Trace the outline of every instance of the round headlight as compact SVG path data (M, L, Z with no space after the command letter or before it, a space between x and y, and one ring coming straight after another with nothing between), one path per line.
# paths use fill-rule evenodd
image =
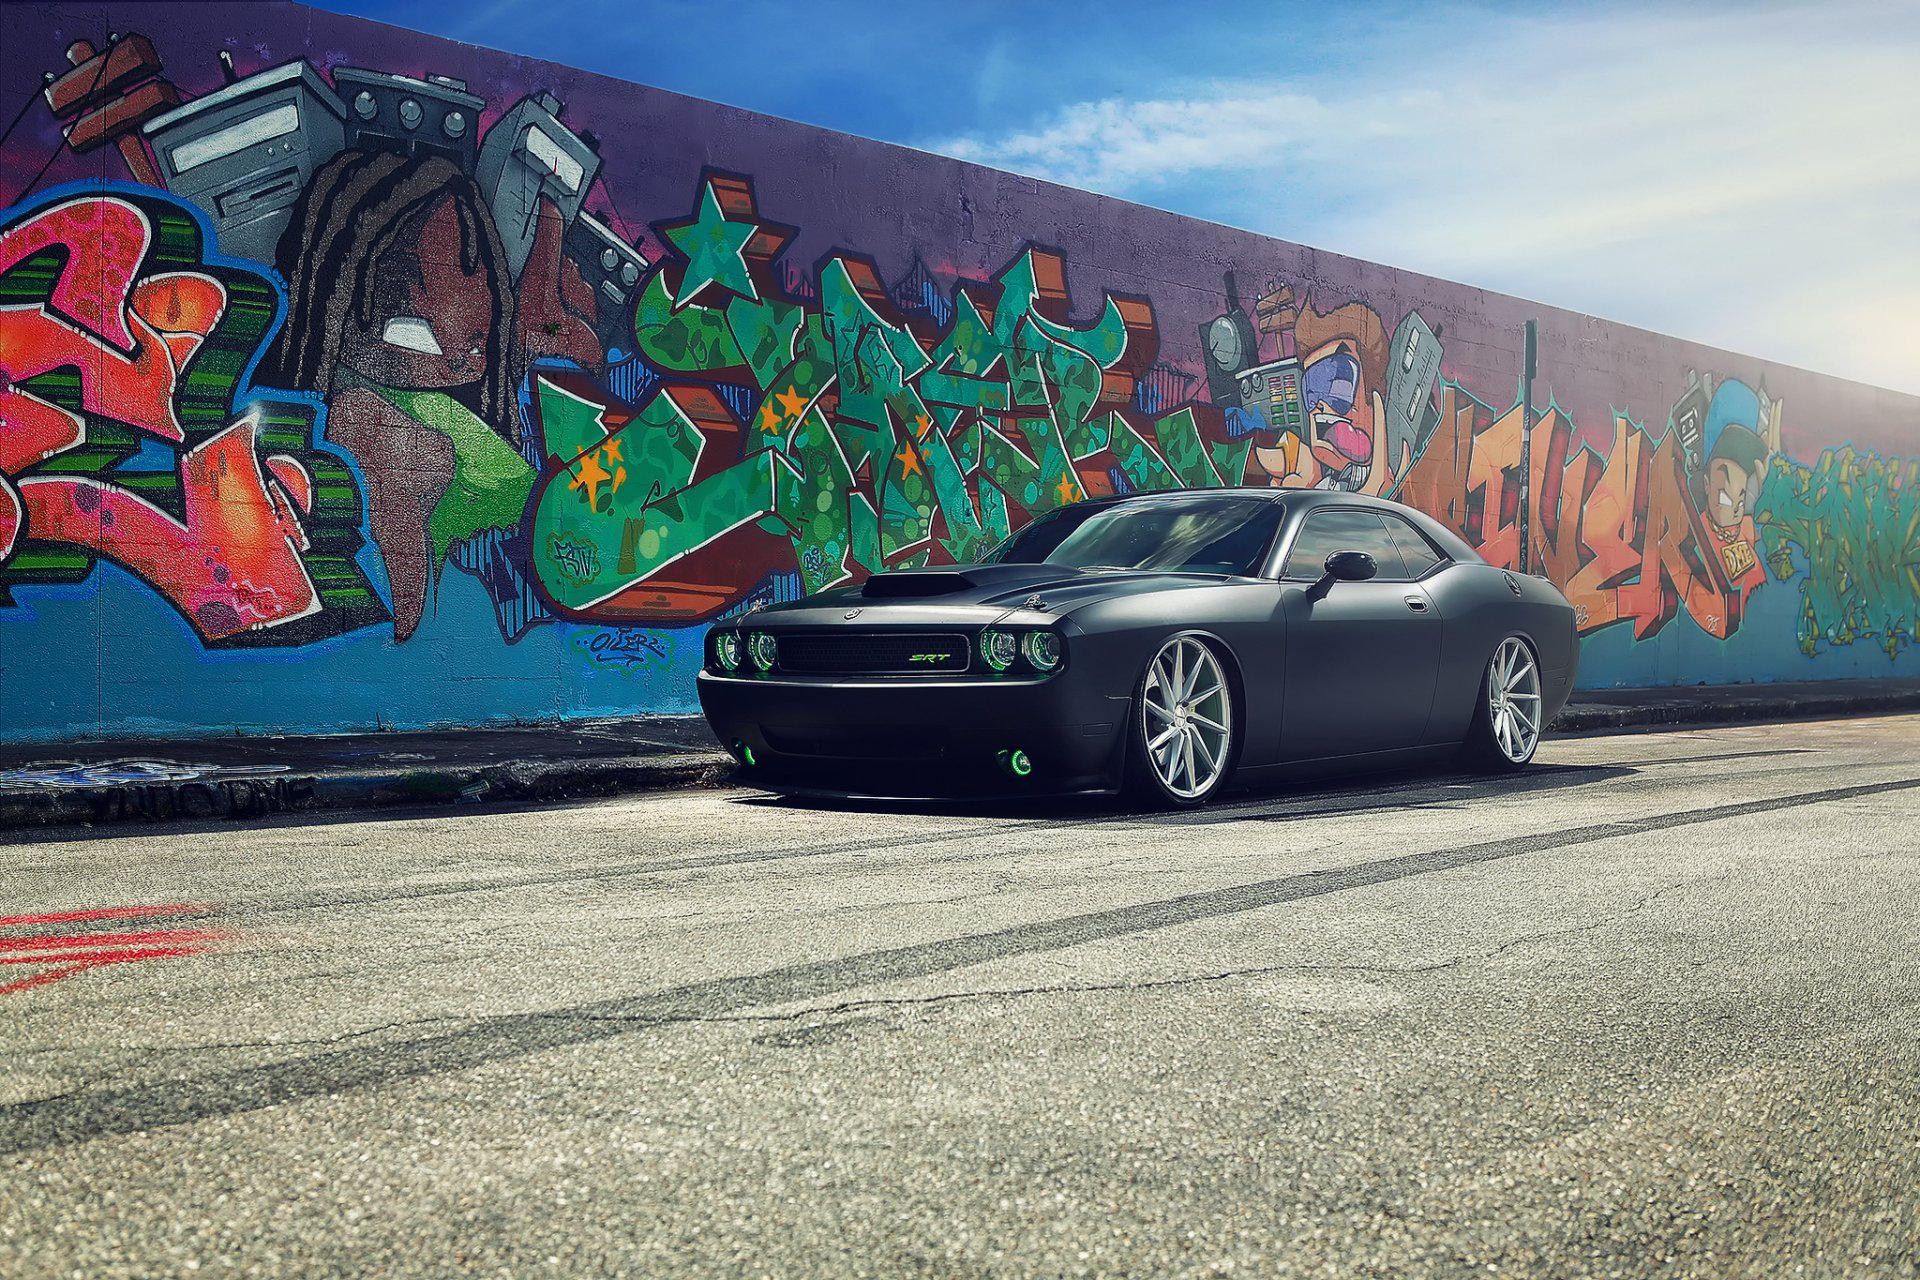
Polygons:
M713 644L716 661L722 669L731 672L739 668L742 656L742 642L738 632L731 630L715 631Z
M980 652L983 660L990 669L997 672L1006 670L1015 660L1018 650L1016 638L1011 632L990 629L983 632L980 639Z
M752 632L747 638L748 649L754 663L760 670L767 671L772 669L777 659L777 642L774 636L765 632Z
M1050 672L1059 665L1062 654L1061 639L1056 632L1041 630L1027 632L1022 647L1027 662L1039 672Z

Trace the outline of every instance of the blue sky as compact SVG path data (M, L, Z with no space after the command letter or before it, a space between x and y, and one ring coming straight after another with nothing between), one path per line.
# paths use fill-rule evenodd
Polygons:
M1276 236L1902 390L1920 393L1920 150L1911 139L1920 104L1920 7L1909 0L1842 0L1805 4L1254 4L1032 3L841 0L483 0L457 8L434 0L324 0L323 6L832 128L949 154Z

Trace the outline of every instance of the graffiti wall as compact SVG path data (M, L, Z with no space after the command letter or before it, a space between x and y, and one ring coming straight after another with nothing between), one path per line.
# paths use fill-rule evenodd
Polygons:
M1834 678L1910 673L1920 595L1920 400L939 158L288 4L16 7L0 60L0 393L0 735L13 740L218 731L309 731L689 711L705 627L764 600L793 598L892 567L967 561L1049 508L1115 492L1225 484L1342 489L1396 497L1445 520L1494 562L1550 575L1579 608L1588 685ZM1530 320L1540 336L1536 375L1524 378L1521 333Z

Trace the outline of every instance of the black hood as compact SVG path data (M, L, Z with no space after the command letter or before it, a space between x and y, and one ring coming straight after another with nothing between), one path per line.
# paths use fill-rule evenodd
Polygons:
M972 599L984 599L1006 593L1085 578L1086 574L1077 568L1047 564L1019 563L958 565L935 568L884 572L871 576L857 591L864 600L932 599L964 595Z
M883 572L844 592L844 600L865 607L895 605L974 605L1008 609L1020 609L1029 598L1040 596L1048 610L1058 615L1094 600L1185 588L1222 580L1220 575L1149 570L1081 569L1070 566L1040 563L949 565L938 568Z
M917 625L983 625L1022 608L1037 595L1046 614L1063 618L1079 607L1098 600L1194 587L1224 581L1219 575L1154 571L1086 570L1060 565L1022 563L961 565L883 572L858 585L831 589L802 599L769 607L754 616L798 626L836 625L848 619L850 609L866 625L884 622Z

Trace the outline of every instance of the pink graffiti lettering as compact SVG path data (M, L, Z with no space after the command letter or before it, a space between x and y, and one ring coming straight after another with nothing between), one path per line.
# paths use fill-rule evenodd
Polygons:
M297 460L279 455L261 461L257 452L258 418L248 413L181 455L177 478L183 515L177 518L131 488L92 475L24 473L88 444L88 415L117 421L170 444L187 440L174 400L189 363L221 320L227 301L225 288L211 276L186 270L141 274L154 236L145 213L116 197L87 197L52 206L0 234L0 272L56 249L65 252L46 302L0 307L0 564L29 541L78 546L128 568L173 602L208 641L309 616L321 606L300 554L308 545L299 515L312 507L314 481ZM57 403L25 383L62 370L76 378L81 413Z
M321 606L298 553L308 547L292 497L259 465L255 439L257 423L250 416L215 435L180 459L186 518L180 522L124 489L91 478L62 476L28 477L18 482L34 537L84 547L127 568L171 599L209 639L309 616Z

